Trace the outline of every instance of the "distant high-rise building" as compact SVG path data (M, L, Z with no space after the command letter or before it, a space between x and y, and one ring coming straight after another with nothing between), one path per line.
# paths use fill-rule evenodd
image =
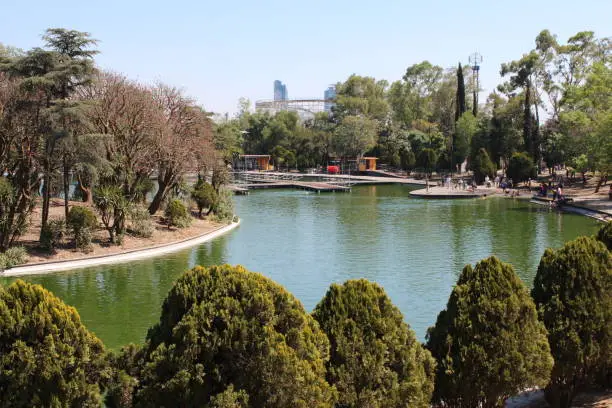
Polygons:
M332 102L336 97L336 92L335 85L330 85L324 92L324 99L325 101L324 106L324 110L329 113L334 105L336 103Z
M284 84L279 80L275 80L274 83L274 100L276 101L283 100L281 101L288 100L288 94L287 89L285 84Z

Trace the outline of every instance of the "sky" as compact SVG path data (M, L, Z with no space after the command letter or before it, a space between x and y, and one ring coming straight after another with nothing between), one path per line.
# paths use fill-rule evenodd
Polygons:
M101 68L121 73L133 79L148 83L159 81L182 88L208 111L235 114L240 96L254 101L273 98L273 81L277 79L286 84L290 98L322 97L325 88L355 74L393 81L401 79L408 66L426 60L446 68L468 63L468 56L476 51L483 56L480 74L484 97L502 81L499 75L500 64L517 59L535 47L534 39L541 30L548 29L563 42L579 31L594 31L597 37L612 36L612 0L553 1L549 0L468 0L458 1L424 0L416 2L410 0L348 1L344 0L276 1L265 0L185 1L82 0L78 1L4 1L0 6L3 16L0 26L0 43L26 49L44 45L41 36L47 28L58 27L88 32L99 41L96 62Z

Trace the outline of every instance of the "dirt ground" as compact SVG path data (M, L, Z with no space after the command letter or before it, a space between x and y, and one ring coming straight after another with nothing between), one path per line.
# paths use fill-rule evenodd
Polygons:
M109 234L100 222L100 228L93 235L93 252L84 253L75 249L74 244L70 239L65 239L57 250L55 254L49 254L39 249L38 245L41 223L41 209L38 205L31 215L30 227L25 235L21 237L17 245L26 247L30 255L27 264L85 258L96 256L116 254L137 249L141 249L179 241L198 236L219 228L222 224L195 217L189 227L180 229L174 228L169 229L162 221L161 215L153 216L155 229L151 238L139 238L126 233L122 245L109 244ZM51 202L49 219L55 219L64 218L64 211L63 200L56 199ZM83 202L70 202L70 205L85 206Z

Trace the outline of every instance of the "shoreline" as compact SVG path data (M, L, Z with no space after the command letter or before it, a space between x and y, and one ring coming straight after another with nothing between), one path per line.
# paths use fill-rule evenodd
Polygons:
M238 220L227 225L219 227L213 230L197 236L159 245L131 250L115 254L89 257L70 260L55 261L21 265L0 272L0 277L10 277L40 274L44 274L103 265L123 263L137 260L145 258L156 257L165 254L182 250L209 241L237 228L242 221Z

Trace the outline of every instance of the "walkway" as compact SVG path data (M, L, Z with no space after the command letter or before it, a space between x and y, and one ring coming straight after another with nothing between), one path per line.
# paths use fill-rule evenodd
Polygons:
M422 189L411 191L409 194L414 197L437 199L455 199L476 198L494 195L497 193L496 188L489 188L479 187L473 191L439 186L430 186L429 189Z

